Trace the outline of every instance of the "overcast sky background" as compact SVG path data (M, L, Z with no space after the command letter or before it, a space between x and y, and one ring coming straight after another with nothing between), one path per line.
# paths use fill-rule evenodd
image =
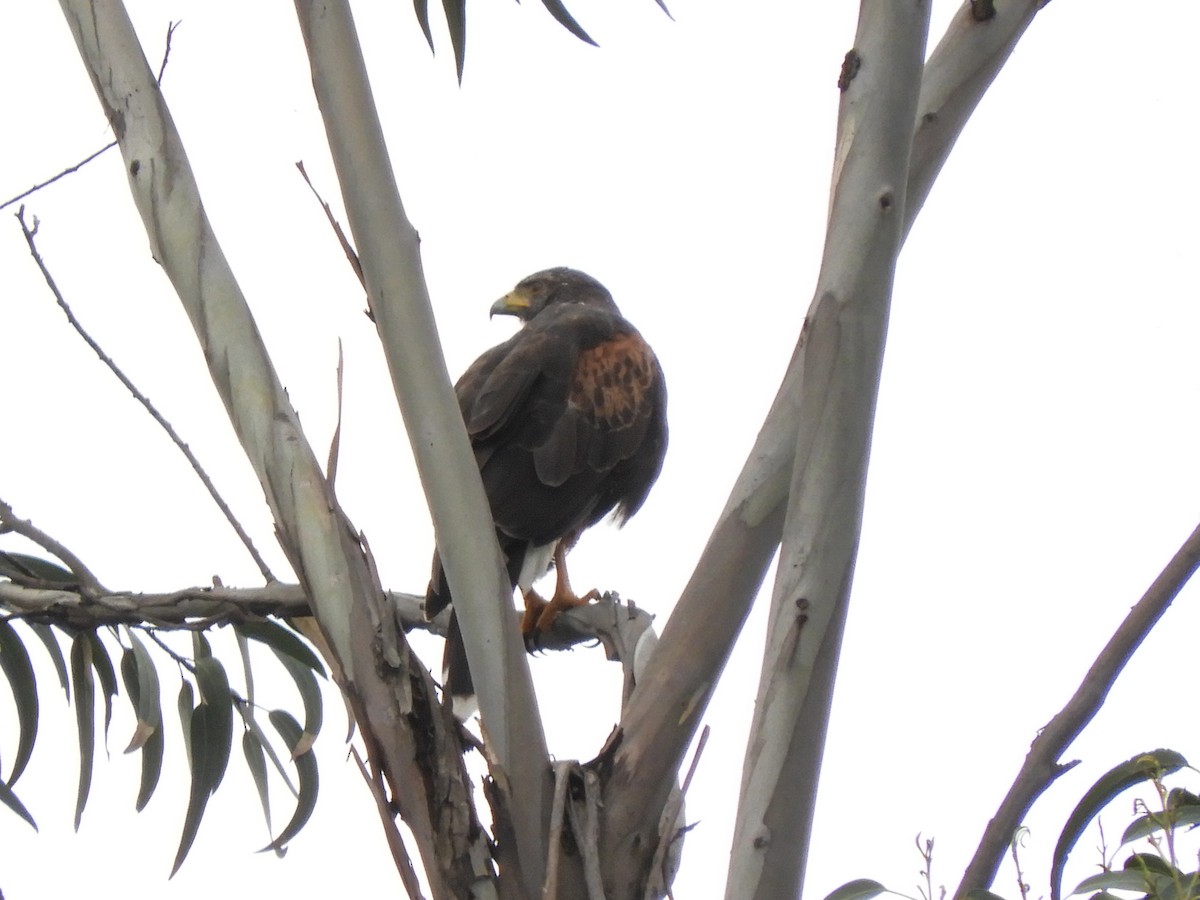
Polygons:
M1041 12L962 137L909 238L897 274L858 564L821 785L806 894L817 898L852 877L872 877L915 895L918 833L936 838L934 882L952 887L1034 736L1070 695L1103 642L1197 522L1199 483L1197 244L1198 73L1182 39L1200 28L1196 3L1058 0ZM623 530L595 528L571 555L575 586L612 588L666 619L724 502L784 370L813 291L823 240L841 58L852 44L858 4L673 2L671 21L649 0L569 4L603 49L578 43L534 1L471 5L465 80L459 88L437 4L432 58L407 3L360 3L354 9L407 212L421 234L425 267L451 373L509 334L513 323L487 320L488 306L526 273L571 264L600 278L659 353L670 385L671 450L646 508ZM423 591L433 533L362 293L293 163L300 159L336 210L341 208L291 6L160 0L129 4L153 66L159 64L167 22L182 19L163 86L215 226L314 447L323 455L334 427L337 339L346 347L346 394L338 495L369 538L387 587ZM134 815L139 759L120 755L133 723L122 698L78 836L71 829L78 761L73 717L42 665L43 726L32 765L17 787L42 833L0 810L0 890L11 900L100 892L136 897L339 896L349 888L401 893L370 798L341 743L345 723L332 693L320 741L321 802L284 861L254 852L268 840L238 751L181 873L167 883L187 800L186 764L172 705L179 682L164 669L167 756L161 785L146 812ZM0 497L81 555L108 586L136 590L261 583L257 570L168 440L67 327L30 258L16 222L0 217L0 352L6 414L0 449ZM42 223L38 245L79 318L189 441L279 574L287 572L256 482L236 443L177 298L152 260L115 151L25 202ZM1025 876L1044 895L1050 853L1067 811L1103 771L1136 752L1166 745L1200 758L1193 692L1198 590L1189 586L1132 663L1094 725L1070 751L1084 762L1054 786L1033 812ZM0 36L6 138L0 142L0 201L76 162L111 137L57 6L13 3ZM714 730L688 800L689 832L677 898L719 897L761 651L766 606L757 606L706 720ZM594 649L531 661L556 756L591 758L616 720L620 674ZM0 690L0 760L11 763L16 723ZM1071 885L1095 870L1090 833L1066 875ZM283 679L275 701L263 660L264 701L297 706ZM957 4L935 2L931 48ZM1107 821L1110 838L1128 823L1127 806ZM995 890L1017 895L1009 869Z

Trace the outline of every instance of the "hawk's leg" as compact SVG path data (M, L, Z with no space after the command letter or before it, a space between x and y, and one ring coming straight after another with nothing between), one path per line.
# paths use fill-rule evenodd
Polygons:
M521 625L522 633L528 637L536 632L543 632L549 630L557 617L562 612L586 604L591 601L600 599L599 590L593 589L582 596L576 595L571 587L566 567L566 553L573 541L562 540L555 546L554 557L556 576L556 586L554 596L547 603L532 589L524 594L525 610Z

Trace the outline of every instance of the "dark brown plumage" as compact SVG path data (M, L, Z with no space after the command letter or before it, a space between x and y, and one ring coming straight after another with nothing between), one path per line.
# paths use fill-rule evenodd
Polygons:
M512 584L526 597L525 632L548 627L560 609L584 602L571 591L565 569L565 555L583 531L612 512L621 524L640 509L660 471L667 443L665 382L656 356L635 328L622 317L608 290L591 276L568 268L553 268L527 277L492 307L492 314L516 315L524 326L511 338L482 354L457 382L456 393L481 474ZM426 600L426 615L434 616L452 601L437 553ZM553 554L559 583L548 607L532 591L532 582L545 572ZM469 675L455 671L456 631L448 644L448 686L455 696L470 692Z

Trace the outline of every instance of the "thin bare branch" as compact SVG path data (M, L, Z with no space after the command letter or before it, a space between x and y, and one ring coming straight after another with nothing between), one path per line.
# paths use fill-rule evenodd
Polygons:
M114 140L89 155L77 163L64 169L46 180L38 183L0 204L0 211L25 199L44 188L79 170L109 150L117 146L117 141Z
M1037 735L1018 774L995 815L990 821L954 895L956 900L962 900L971 889L990 887L1013 836L1032 804L1069 766L1058 762L1063 753L1100 709L1117 678L1134 653L1186 583L1200 567L1200 526L1196 527L1138 602L1130 611L1098 656L1074 694L1063 708Z
M34 185L21 193L0 204L0 211L24 199L67 176L76 172L109 150L117 146L118 142L114 140L89 155L77 163L62 170L52 177ZM180 23L174 22L168 24L164 52L157 75L157 82L161 84L170 54L174 32Z
M347 260L363 288L366 289L366 284L362 269L361 262L353 246L347 237L341 225L334 216L331 208L314 186L306 171L303 161L297 161L295 164L314 196L320 204L330 225L339 241Z
M369 772L356 747L351 747L351 753L373 797L395 865L410 900L424 900L416 873L402 836L395 822L395 813L388 800L384 784L379 771Z
M37 222L31 227L26 223L23 205L16 214L31 254L52 294L71 326L103 363L151 416L185 457L209 494L245 547L267 582L277 580L251 539L217 489L195 454L170 423L124 373L77 319L58 286L36 245Z
M82 560L64 545L39 528L33 525L31 521L17 517L9 504L0 498L0 533L9 532L20 535L35 543L64 563L79 581L81 591L88 596L102 595L108 592Z

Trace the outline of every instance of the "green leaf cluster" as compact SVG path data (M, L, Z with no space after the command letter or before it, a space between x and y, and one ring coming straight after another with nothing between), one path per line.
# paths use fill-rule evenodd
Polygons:
M1191 870L1181 862L1182 854L1177 853L1176 837L1200 824L1200 797L1183 787L1167 789L1162 779L1190 767L1183 755L1167 748L1136 755L1109 770L1087 791L1069 815L1055 847L1050 874L1052 899L1059 900L1065 865L1085 829L1125 791L1139 785L1151 784L1160 801L1155 811L1138 800L1139 814L1123 832L1118 851L1138 841L1148 841L1153 852L1131 852L1118 869L1105 859L1103 871L1082 881L1070 896L1089 894L1089 900L1118 900L1112 891L1135 892L1144 900L1200 900L1200 870ZM826 900L866 900L893 892L881 883L867 878L848 882L827 895ZM966 892L966 900L1003 900L995 894L979 888ZM1022 885L1022 895L1027 895L1028 887Z
M36 672L27 646L31 635L44 647L67 701L74 707L80 759L74 821L79 829L91 786L97 729L96 696L103 700L103 734L106 746L116 697L124 691L136 721L124 752L141 754L141 775L135 806L139 812L148 804L159 782L166 745L159 664L174 661L181 675L176 711L190 770L189 796L180 841L171 871L172 876L184 862L198 832L208 801L223 781L232 754L235 716L241 721L241 753L253 780L271 840L265 848L280 854L309 820L317 799L319 780L313 745L322 725L323 706L318 677L327 678L325 668L310 646L289 628L271 619L233 626L241 652L247 697L232 689L225 665L213 655L209 640L199 631L193 633L191 656L177 654L158 638L156 630L143 625L109 628L107 641L96 631L65 630L48 624L0 616L0 669L13 697L18 728L15 752L6 771L0 768L0 802L37 829L35 818L13 789L32 758L38 732L40 704ZM284 709L266 710L273 737L264 730L257 717L249 649L252 643L269 649L296 685L303 708L303 721ZM296 801L287 825L276 835L272 828L268 775L273 768ZM110 641L119 647L119 664L114 668ZM26 571L29 561L12 562Z

